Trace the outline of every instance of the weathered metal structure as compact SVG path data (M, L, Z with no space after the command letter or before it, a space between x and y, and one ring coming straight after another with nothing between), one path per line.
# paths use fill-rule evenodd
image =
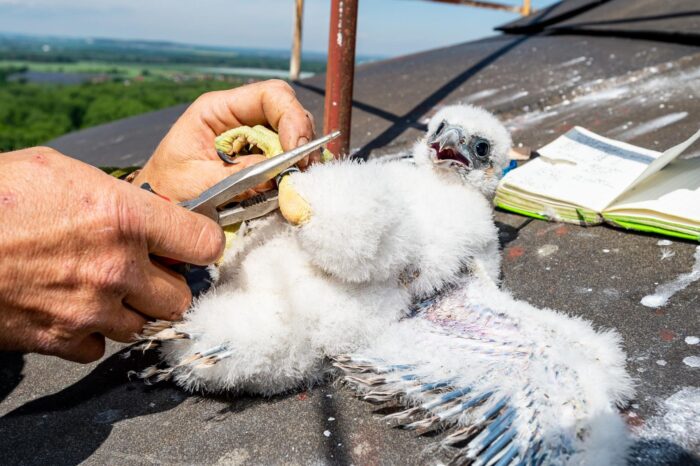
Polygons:
M349 156L350 148L351 113L354 76L356 33L358 0L332 0L330 23L324 116L324 133L340 130L343 134L329 145L329 150L341 157Z
M301 66L302 32L303 26L303 18L304 0L295 0L294 30L293 34L291 55L290 62L290 80L294 81L299 79Z

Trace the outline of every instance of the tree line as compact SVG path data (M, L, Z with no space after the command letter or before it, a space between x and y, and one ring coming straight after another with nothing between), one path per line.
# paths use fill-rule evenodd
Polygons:
M191 80L180 82L165 80L146 80L140 81L116 80L111 82L89 83L74 85L38 84L6 81L8 76L22 70L16 69L0 69L0 152L14 150L41 144L68 132L191 101L204 92L234 87L241 82L209 80Z

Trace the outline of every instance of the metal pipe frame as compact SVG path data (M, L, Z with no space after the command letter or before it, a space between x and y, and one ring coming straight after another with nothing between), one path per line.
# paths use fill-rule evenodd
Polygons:
M355 50L358 7L358 0L331 0L330 26L324 114L324 134L328 134L333 131L340 130L341 136L329 144L328 149L338 157L344 158L350 156L350 143L352 100L354 80Z
M299 79L301 68L302 33L303 23L303 18L304 0L295 0L295 11L293 36L292 51L290 61L290 80L294 81Z

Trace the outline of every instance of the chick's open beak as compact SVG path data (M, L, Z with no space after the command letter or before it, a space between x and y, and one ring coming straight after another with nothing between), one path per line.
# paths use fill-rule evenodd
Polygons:
M447 164L458 163L468 168L473 168L473 164L471 160L467 144L466 145L463 129L457 126L447 125L433 139L428 141L429 146L435 151L433 159L434 163Z

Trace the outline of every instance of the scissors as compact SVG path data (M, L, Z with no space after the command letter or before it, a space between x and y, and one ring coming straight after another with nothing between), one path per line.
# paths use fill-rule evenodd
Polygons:
M283 176L298 170L293 166L310 153L320 148L341 135L340 131L336 131L301 146L248 167L224 179L202 193L194 199L182 202L179 205L189 210L206 216L223 226L227 226L260 217L278 208L278 193L276 189L262 193L249 199L234 204L230 204L234 197L268 180L276 179L278 185ZM227 207L220 210L223 205Z
M234 197L268 180L275 179L278 185L282 177L299 170L293 166L310 153L320 148L341 135L340 131L336 131L301 146L248 167L222 180L193 199L179 203L179 205L193 212L207 216L223 227L260 217L279 208L277 188L237 203L231 203ZM191 264L178 262L171 259L158 257L157 261L184 276L194 297L208 290L212 283L208 268ZM153 191L146 183L142 188Z

